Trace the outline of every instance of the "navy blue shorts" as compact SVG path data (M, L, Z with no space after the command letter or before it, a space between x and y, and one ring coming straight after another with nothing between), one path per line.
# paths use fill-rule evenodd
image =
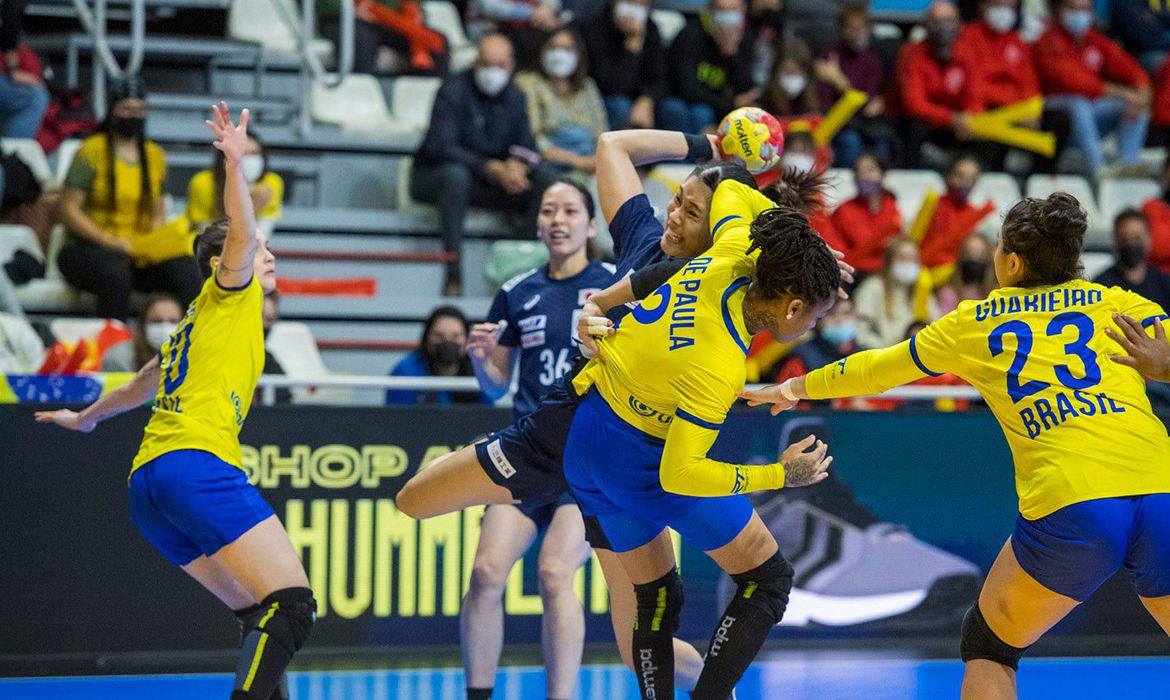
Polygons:
M752 517L753 509L746 496L696 497L667 493L661 486L659 474L664 442L634 428L619 418L595 390L589 394L577 410L567 443L564 462L565 474L586 520L586 532L598 526L614 552L630 551L650 542L667 527L675 529L685 539L705 552L723 547L742 531Z
M530 505L523 503L516 504L517 508L536 525L538 532L546 530L549 526L556 512L560 507L568 505L577 505L571 494L567 489L560 496L551 502L539 505Z
M132 474L129 485L131 518L148 541L175 565L183 566L202 555L212 555L273 514L273 510L250 483L242 470L221 460L209 452L198 450L179 450L164 454L143 465Z
M1073 504L1037 520L1018 518L1011 542L1014 554L1024 571L1048 589L1078 601L1084 601L1106 580L1124 565L1139 596L1150 598L1170 595L1170 494L1162 493L1127 497L1098 499Z

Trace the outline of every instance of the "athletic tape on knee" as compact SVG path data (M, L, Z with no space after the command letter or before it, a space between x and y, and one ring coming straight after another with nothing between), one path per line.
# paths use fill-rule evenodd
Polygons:
M684 599L682 582L676 567L659 579L649 583L634 585L637 605L635 621L635 633L648 634L664 634L670 637L677 628Z
M264 613L254 628L262 630L292 653L302 648L311 631L316 619L316 602L310 589L301 587L278 590L265 598L260 604Z
M781 620L786 609L793 582L794 569L778 550L773 556L752 570L731 576L737 585L737 598L754 601L774 617L777 624Z
M1029 647L1014 647L1001 640L989 626L976 603L967 612L963 621L960 650L962 660L966 662L974 660L988 660L1017 670L1019 662Z

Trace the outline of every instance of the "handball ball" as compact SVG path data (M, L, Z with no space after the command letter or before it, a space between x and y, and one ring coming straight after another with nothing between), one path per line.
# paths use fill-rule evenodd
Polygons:
M765 110L755 107L743 107L730 112L721 122L718 131L720 146L724 154L743 164L750 173L756 175L776 167L779 163L783 149L784 138L782 128L777 119Z

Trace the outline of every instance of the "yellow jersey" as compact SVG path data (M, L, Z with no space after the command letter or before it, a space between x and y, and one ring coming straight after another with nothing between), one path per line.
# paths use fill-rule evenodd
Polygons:
M1095 499L1170 491L1170 443L1165 426L1152 412L1142 376L1135 370L1112 362L1107 356L1125 352L1103 332L1117 312L1140 319L1145 327L1168 321L1162 308L1132 292L1077 280L1054 286L999 289L981 301L967 301L907 341L887 349L864 351L812 372L806 376L806 392L814 399L871 394L927 376L952 372L977 388L1001 425L1013 455L1020 513L1032 521L1072 504Z
M113 161L115 180L114 207L110 207L108 139L104 133L99 133L85 139L71 163L64 182L64 187L86 191L86 196L83 211L102 229L114 236L128 239L148 232L152 222L152 211L140 207L142 196L142 164L129 164L115 157ZM151 141L147 141L145 147L150 189L155 202L162 196L162 186L166 173L166 157L162 147Z
M622 320L617 334L599 343L599 353L574 379L574 389L582 396L593 387L623 421L653 438L666 440L659 477L664 490L685 495L718 496L777 487L783 484L783 471L774 465L730 465L707 459L706 455L744 383L751 336L744 327L742 305L755 268L757 253L748 254L750 224L759 213L775 205L756 190L731 180L718 185L711 204L714 244L703 256L693 259Z
M142 465L168 452L186 449L204 450L237 467L242 466L238 434L248 413L265 358L262 319L263 293L255 277L245 287L235 290L222 288L213 274L205 283L200 295L192 302L181 322L161 349L161 375L158 395L139 451L132 464L131 474Z
M216 203L214 175L210 169L194 174L188 185L187 216L191 222L198 224L209 223L226 217L222 212L222 202ZM282 212L284 181L276 172L267 172L251 188L263 185L268 186L272 193L271 199L262 211L255 212L256 219L279 219Z

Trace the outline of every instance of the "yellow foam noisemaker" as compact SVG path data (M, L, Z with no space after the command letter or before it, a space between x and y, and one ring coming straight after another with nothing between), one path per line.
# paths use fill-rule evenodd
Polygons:
M149 266L180 257L193 255L195 235L187 216L183 214L152 231L131 237L132 256L139 266Z
M1056 141L1054 133L1033 130L1018 126L1017 122L1039 118L1043 110L1043 99L1038 96L975 115L971 119L971 131L976 137L1035 152L1050 158L1055 154Z
M907 236L917 244L921 244L937 209L940 197L937 190L932 188L927 190L924 195L922 204L908 232Z
M827 145L832 139L845 125L869 100L869 95L861 91L851 89L845 92L830 109L820 123L812 133L814 141L819 147Z
M932 297L934 288L933 278L929 271L924 269L920 274L915 284L913 292L913 304L915 319L926 323L933 321L929 313L929 301Z

